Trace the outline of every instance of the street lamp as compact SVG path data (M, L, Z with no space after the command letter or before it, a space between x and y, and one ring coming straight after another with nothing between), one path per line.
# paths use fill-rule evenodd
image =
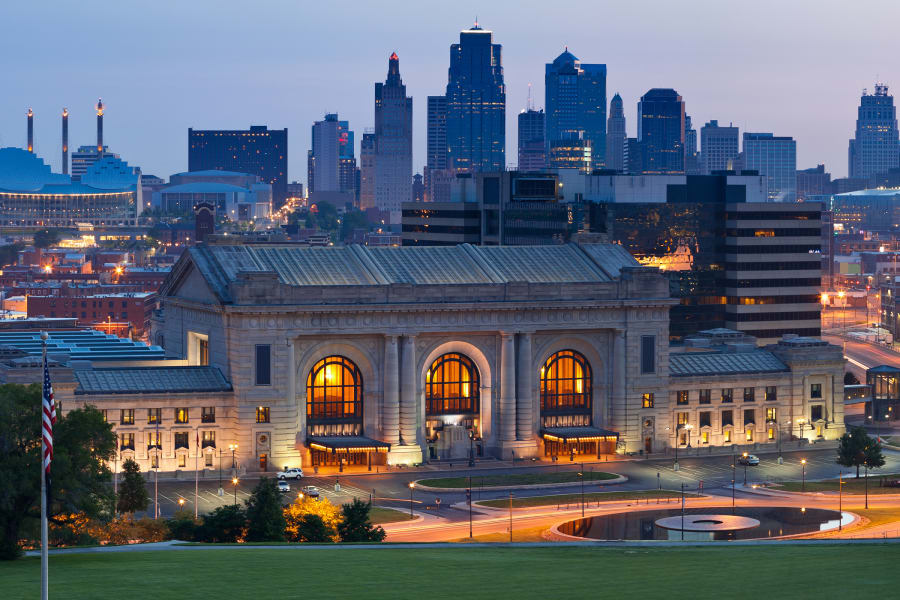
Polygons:
M842 304L841 308L842 320L842 330L846 329L846 303L842 301L846 293L842 290L838 292L838 297L842 300L841 304Z
M413 491L415 487L415 482L409 482L408 487L409 485L410 495L410 518L414 517L413 516Z
M234 488L234 504L236 507L237 499L237 486L239 482L238 477L234 477L233 476L232 481Z
M687 447L689 450L691 446L690 442L690 438L691 430L693 429L693 425L689 423L683 426L683 427L687 432Z
M584 481L584 477L583 462L582 465L582 470L577 474L580 479L581 485L581 502L582 516L584 519L585 513L585 498Z
M679 433L679 429L683 426L679 424L675 428L675 444L674 442L675 450L675 455L673 467L674 472L679 470L678 455L678 449L680 444Z
M744 479L743 484L746 488L747 482L747 466L749 461L748 460L748 452L743 452L742 455L743 459L744 473Z
M801 443L804 438L803 436L803 432L804 426L806 422L805 418L799 418L798 417L797 422L799 429L799 436Z
M805 466L807 462L805 458L801 460L802 470L802 492L805 492Z
M224 491L222 483L222 455L223 449L219 448L218 451L218 460L219 482L217 494L220 498L224 495ZM210 449L211 453L213 450L211 447Z
M182 497L178 499L179 508L182 509L185 503L185 499Z
M732 456L732 481L731 479L732 487L732 514L735 515L735 498L736 476L736 472L735 474L736 466L736 458L734 452L734 446L732 446L733 451Z
M864 460L865 472L865 509L869 510L868 509L868 465L867 460Z
M842 487L844 483L842 477L842 470L839 473L839 531L843 530L842 529Z
M238 444L236 443L231 443L233 444L229 444L229 448L232 454L232 470L236 470L235 453L238 448Z

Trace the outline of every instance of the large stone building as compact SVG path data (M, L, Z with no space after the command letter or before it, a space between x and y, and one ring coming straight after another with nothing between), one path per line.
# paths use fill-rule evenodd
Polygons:
M813 339L792 338L761 350L737 332L710 331L677 351L668 345L669 282L654 268L642 267L618 245L592 244L523 247L462 245L451 247L327 247L202 245L187 249L162 288L151 339L165 349L173 366L76 369L74 391L59 391L65 410L83 403L98 405L115 425L124 454L166 470L192 469L195 461L208 470L229 462L232 447L239 468L255 471L291 466L366 466L464 458L470 455L551 459L557 456L667 451L677 444L687 447L692 427L701 445L741 444L741 450L792 438L833 439L843 431L843 359L839 348ZM813 428L798 432L799 419Z

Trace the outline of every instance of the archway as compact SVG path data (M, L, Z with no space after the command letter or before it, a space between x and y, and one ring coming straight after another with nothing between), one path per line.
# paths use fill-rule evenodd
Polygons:
M475 443L479 428L481 385L479 371L473 360L464 354L453 352L442 354L432 362L425 374L425 394L426 436L430 459L460 459L468 456L473 459L476 454Z

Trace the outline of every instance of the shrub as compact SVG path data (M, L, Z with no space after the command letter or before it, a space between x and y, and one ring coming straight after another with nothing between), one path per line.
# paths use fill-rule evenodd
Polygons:
M219 507L204 517L197 536L200 541L216 543L234 543L243 539L246 525L246 514L240 506L232 505L227 505Z
M385 539L386 533L381 526L373 526L369 518L371 503L354 498L351 503L343 504L341 508L343 518L337 529L341 542L379 542Z
M286 523L285 536L290 541L313 541L305 539L305 533L300 531L301 526L318 528L318 524L311 524L305 519L309 515L319 516L325 531L324 541L338 541L337 528L342 519L341 510L323 497L318 500L306 497L296 500L283 510ZM317 533L314 537L320 537Z

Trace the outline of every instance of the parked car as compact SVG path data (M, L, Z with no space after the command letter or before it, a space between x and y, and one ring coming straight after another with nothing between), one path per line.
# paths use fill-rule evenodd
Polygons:
M308 497L313 499L317 499L320 497L320 493L317 487L312 485L307 485L309 486L305 486L301 489L301 493Z
M290 492L290 484L285 480L280 480L277 484L278 491L283 493Z
M738 463L742 465L755 466L759 466L760 460L756 455L752 455L740 456L738 459Z
M276 474L277 479L281 480L290 479L294 479L299 480L304 476L301 468L291 468L281 471Z

